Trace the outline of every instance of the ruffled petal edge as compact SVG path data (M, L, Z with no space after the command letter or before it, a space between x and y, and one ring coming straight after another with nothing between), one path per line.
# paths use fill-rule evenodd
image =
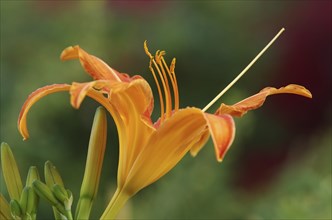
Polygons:
M233 115L231 116L241 117L245 114L250 110L252 110L256 109L260 107L264 104L265 101L267 96L277 94L294 94L302 96L309 98L313 98L311 92L304 87L299 85L293 84L291 84L284 87L277 89L273 87L267 87L262 90L258 93L243 100L233 105L227 105L223 103L221 105L215 114L217 115L228 114Z

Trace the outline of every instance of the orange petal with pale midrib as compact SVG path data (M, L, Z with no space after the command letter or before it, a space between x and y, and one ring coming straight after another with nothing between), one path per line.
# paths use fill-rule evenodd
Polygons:
M182 109L176 112L168 119L164 121L156 131L152 135L148 143L141 151L137 157L135 163L133 164L125 182L124 189L130 194L134 194L141 189L151 184L163 176L177 164L190 149L192 145L192 141L198 137L206 127L206 122L203 115L204 114L200 109L194 108L185 108L187 109Z
M80 60L81 64L89 75L91 75L92 78L96 80L107 80L120 82L123 81L130 81L130 79L126 74L122 74L110 67L103 61L95 56L91 55L85 51L77 45L75 46L71 46L64 49L60 56L61 60L65 60L78 59Z
M277 94L294 94L303 96L308 98L312 98L312 95L309 90L302 86L294 84L290 84L290 85L277 89L272 87L269 87L265 88L258 93L239 102L233 105L227 105L223 103L221 105L215 114L218 115L225 114L229 114L233 116L241 117L250 110L253 110L258 108L262 106L265 101L267 96Z

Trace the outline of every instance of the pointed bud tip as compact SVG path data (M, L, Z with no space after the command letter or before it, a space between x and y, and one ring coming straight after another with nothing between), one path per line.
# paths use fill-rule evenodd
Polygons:
M1 148L4 147L9 147L9 146L6 142L2 142L1 144Z
M106 111L104 107L103 106L99 106L99 108L98 106L96 112L97 112L100 113L98 112L102 113L106 113Z

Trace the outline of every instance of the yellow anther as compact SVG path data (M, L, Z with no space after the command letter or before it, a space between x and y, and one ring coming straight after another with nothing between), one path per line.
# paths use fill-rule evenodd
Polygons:
M147 45L147 40L145 40L144 43L144 50L147 55L147 57L148 55L150 59L153 59L153 57L149 51Z
M174 72L175 68L176 58L173 58L170 66L170 71L172 74L176 73Z
M166 53L166 52L162 50L162 51L159 52L159 56L161 57L167 54Z
M161 58L164 66L171 81L173 89L174 101L174 109L177 110L179 109L179 98L177 82L175 72L174 73L175 65L175 60L177 59L173 58L173 59L170 67L168 67L164 58L163 57Z
M165 51L157 50L154 57L148 50L147 43L145 40L144 44L144 48L145 52L150 58L149 68L153 76L156 83L159 95L161 108L161 121L171 116L172 112L172 98L171 91L169 83L169 80L171 80L171 84L173 88L174 100L174 109L177 110L179 109L179 102L178 89L175 75L174 71L175 65L175 58L173 59L170 67L168 67L163 57L166 53ZM163 89L163 93L161 91L161 87L159 81L160 79ZM164 92L165 99L162 97ZM160 78L158 80L157 74Z
M160 62L160 50L157 50L155 54L154 58L157 64L161 63Z

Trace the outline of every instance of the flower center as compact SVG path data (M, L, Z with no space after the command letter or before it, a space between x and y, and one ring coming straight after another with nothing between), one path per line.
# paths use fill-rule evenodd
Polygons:
M164 58L165 52L158 50L154 56L152 56L148 49L147 45L147 41L144 41L144 48L145 52L150 58L149 68L155 80L159 95L160 103L161 114L160 118L161 122L165 119L169 118L171 115L173 110L176 111L179 109L179 95L176 77L175 72L174 73L176 60L174 57L169 68ZM173 88L174 104L174 110L173 107L173 103L171 91L171 87ZM159 81L161 81L163 91L162 93L161 87ZM169 80L172 84L170 86ZM163 100L165 95L165 101ZM164 92L164 97L163 95Z

